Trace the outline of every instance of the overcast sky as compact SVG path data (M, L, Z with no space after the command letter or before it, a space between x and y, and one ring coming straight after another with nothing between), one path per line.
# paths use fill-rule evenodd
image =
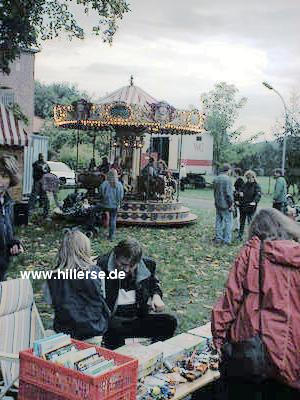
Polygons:
M280 98L273 92L265 88L261 82L266 81L270 83L288 100L291 92L300 92L300 0L129 0L131 10L121 22L112 47L102 43L98 38L89 36L83 41L62 39L43 43L42 50L36 57L36 78L45 83L60 82L64 81L77 84L79 88L90 93L95 99L128 84L130 75L134 75L134 83L142 88L158 100L164 100L179 108L186 108L192 104L200 108L200 94L213 88L214 84L220 80L235 84L241 95L247 97L248 101L240 115L237 125L245 127L244 138L259 131L267 132L264 139L269 139L277 117L281 115L283 107Z

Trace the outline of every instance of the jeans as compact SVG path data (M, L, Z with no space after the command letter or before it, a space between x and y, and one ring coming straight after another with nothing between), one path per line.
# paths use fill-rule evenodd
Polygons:
M233 221L232 212L227 209L226 210L216 209L216 220L215 227L216 237L216 241L223 242L228 244L231 243L232 237L232 229Z
M274 208L280 211L285 214L287 214L287 204L282 202L273 202L273 208Z
M109 209L109 239L112 239L114 236L116 231L117 213L117 209Z
M35 207L37 199L38 195L39 197L43 207L43 214L45 217L48 216L50 206L49 204L49 200L47 194L44 190L42 185L42 181L41 179L33 182L33 186L31 194L29 200L29 211L32 211Z
M177 326L177 322L176 318L168 314L148 314L143 317L127 318L114 317L110 322L108 330L103 337L105 347L106 347L112 350L122 346L125 344L125 339L128 338L140 337L145 338L151 338L153 342L167 340L173 336Z

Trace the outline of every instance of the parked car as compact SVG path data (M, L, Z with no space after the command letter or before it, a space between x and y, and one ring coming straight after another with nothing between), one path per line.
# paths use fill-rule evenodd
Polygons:
M75 177L75 173L69 166L62 162L47 161L47 163L50 168L50 172L57 176L59 178L61 185L68 186L74 186L76 182Z

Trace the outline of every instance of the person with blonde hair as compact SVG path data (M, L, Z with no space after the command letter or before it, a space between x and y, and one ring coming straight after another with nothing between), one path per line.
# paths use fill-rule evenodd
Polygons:
M24 250L19 240L14 237L14 203L10 197L8 192L9 188L17 185L19 181L19 172L17 163L14 157L8 154L2 153L0 156L0 281L5 280L5 275L9 265L10 257L22 253Z
M62 240L57 256L57 262L51 278L47 280L47 284L45 289L48 299L48 303L52 304L55 314L53 327L55 331L70 334L72 338L80 340L87 340L104 334L107 329L110 312L104 299L104 284L99 275L101 269L91 260L91 250L90 241L87 236L75 228L76 229L67 229ZM78 276L81 272L82 279Z
M109 212L109 232L108 239L112 241L114 238L116 230L117 213L123 199L124 195L124 191L123 187L121 183L118 179L118 174L116 169L112 168L107 174L107 178L101 185L99 191L100 196L101 200L101 206Z
M212 313L212 331L215 347L221 354L221 380L223 387L224 399L286 399L300 399L300 378L299 357L300 335L300 298L299 294L300 280L300 226L274 208L266 208L258 211L250 225L248 242L241 250L229 274L225 292L214 307Z
M240 223L239 235L238 236L239 240L242 240L244 232L246 219L249 225L255 213L257 208L257 204L258 204L261 198L261 190L260 186L257 182L255 172L251 170L247 170L245 174L246 181L240 189L239 194Z

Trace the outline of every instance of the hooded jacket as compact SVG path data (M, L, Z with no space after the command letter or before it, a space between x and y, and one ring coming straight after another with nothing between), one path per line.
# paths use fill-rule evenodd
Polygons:
M262 329L261 336L275 368L278 372L276 378L300 390L300 246L297 242L285 240L264 241L264 256L261 264L262 272L262 290L263 294L261 311L262 323ZM244 246L235 262L234 266L230 272L224 295L219 299L212 312L212 332L215 345L219 350L226 341L238 342L251 337L259 333L259 296L258 292L259 284L259 258L261 241L255 236Z

